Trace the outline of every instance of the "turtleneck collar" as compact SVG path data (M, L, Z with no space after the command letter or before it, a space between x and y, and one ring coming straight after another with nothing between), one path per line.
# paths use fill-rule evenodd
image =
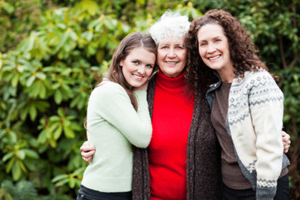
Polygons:
M156 80L161 84L166 87L171 88L177 88L182 87L186 85L185 81L185 77L184 76L186 72L185 71L180 75L179 76L174 78L170 78L166 76L159 70L157 74L157 78Z

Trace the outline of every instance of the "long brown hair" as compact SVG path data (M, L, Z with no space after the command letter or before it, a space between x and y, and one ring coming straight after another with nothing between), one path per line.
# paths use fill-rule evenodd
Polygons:
M199 54L198 44L198 40L197 36L198 32L204 25L211 24L215 24L220 25L223 29L223 33L227 38L229 46L230 55L230 59L232 60L234 69L234 73L243 76L245 71L258 71L260 67L268 71L268 70L265 64L261 61L257 55L258 50L254 44L251 40L251 37L247 30L241 25L239 21L235 18L228 12L221 10L214 9L207 12L201 17L193 20L190 27L187 37L187 47L188 51L187 58L187 63L188 67L186 76L188 84L190 88L194 89L195 93L200 92L200 90L203 95L207 90L209 85L216 82L216 78L213 74L213 70L206 66L202 60Z
M134 48L138 48L141 47L152 53L154 53L156 57L157 55L157 50L156 45L154 41L150 35L143 33L139 32L135 32L128 35L121 41L112 58L108 73L108 80L119 84L124 88L130 98L132 104L136 111L138 108L137 101L133 93L133 91L131 87L127 82L123 74L121 65L120 64L121 61L126 59L126 58Z

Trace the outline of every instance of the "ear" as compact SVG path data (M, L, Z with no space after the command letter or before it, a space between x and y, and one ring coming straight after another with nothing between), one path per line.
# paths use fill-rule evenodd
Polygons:
M119 66L123 67L124 61L122 59L119 64Z

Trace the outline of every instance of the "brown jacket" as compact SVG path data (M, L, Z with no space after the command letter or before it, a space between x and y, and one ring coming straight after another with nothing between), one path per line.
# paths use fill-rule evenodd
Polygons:
M187 200L217 200L221 199L221 189L222 187L220 157L220 147L213 127L210 118L210 110L207 101L203 97L199 101L194 103L194 111L188 139L187 156ZM136 148L134 154L134 163L132 187L133 196L132 200L150 200L150 179L148 163L148 154L147 149ZM149 109L151 118L152 118L153 108L153 103L155 87L156 74L154 74L149 82L147 98L148 98Z

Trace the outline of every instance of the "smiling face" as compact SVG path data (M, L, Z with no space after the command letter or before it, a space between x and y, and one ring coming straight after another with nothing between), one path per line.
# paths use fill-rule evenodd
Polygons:
M221 77L221 78L230 79L234 77L233 70L233 64L230 58L229 44L227 38L223 33L223 29L220 25L216 24L207 24L200 28L197 34L198 42L199 53L203 61L208 67L217 71Z
M184 38L180 41L179 41L174 37L172 36L159 44L158 47L157 63L162 73L166 76L172 78L178 77L183 71L186 65L186 59L187 51L184 42L185 38Z
M120 66L122 66L122 70L124 77L129 85L132 87L138 87L144 84L152 73L155 64L155 60L156 58L155 54L146 50L145 48L140 47L138 48L134 48L128 55L125 59L120 62Z

